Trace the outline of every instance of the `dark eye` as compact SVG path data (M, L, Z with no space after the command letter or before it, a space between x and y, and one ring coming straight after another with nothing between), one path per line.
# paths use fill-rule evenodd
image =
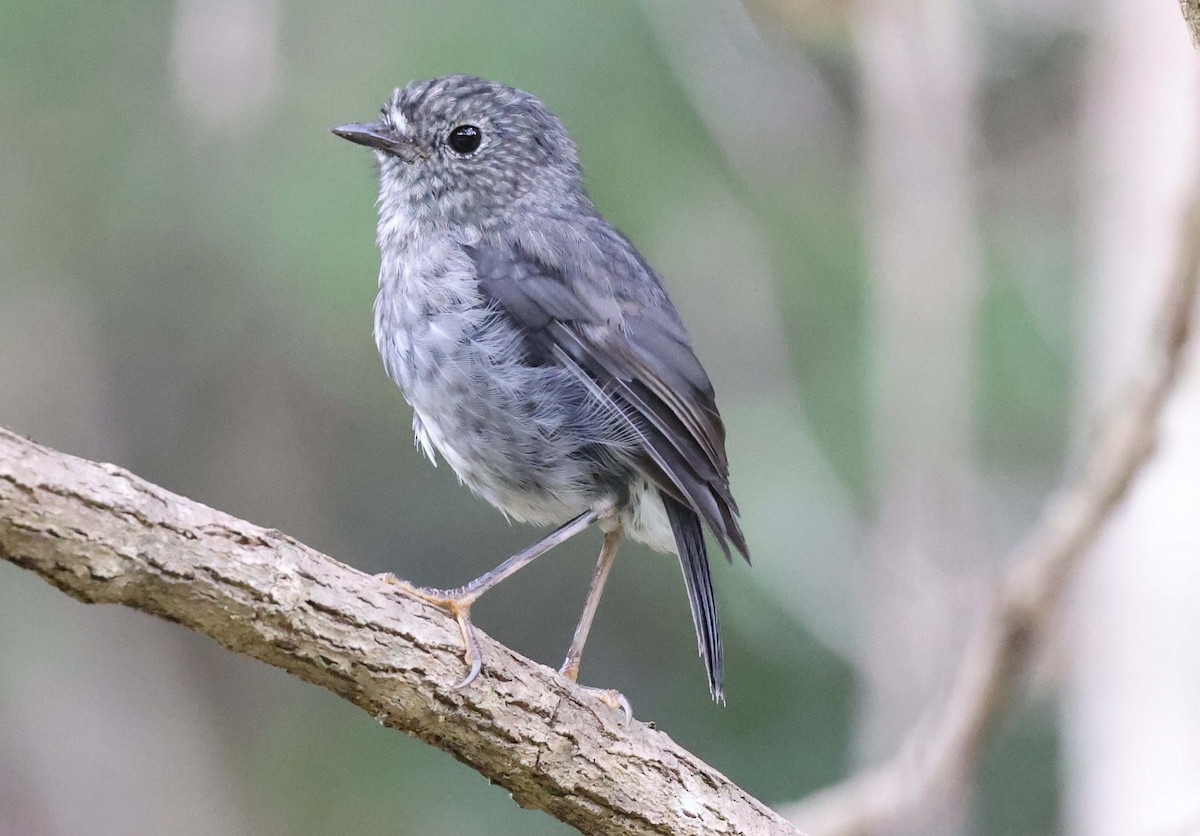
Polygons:
M473 153L480 146L482 134L479 128L473 125L462 125L452 129L448 136L448 143L455 152L465 155Z

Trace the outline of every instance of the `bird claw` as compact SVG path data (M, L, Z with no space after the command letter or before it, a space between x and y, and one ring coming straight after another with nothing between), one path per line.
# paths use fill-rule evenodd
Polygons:
M623 725L628 725L632 719L632 710L631 705L626 697L614 689L604 689L585 686L578 686L601 702L615 711L618 710L622 712L624 719ZM562 676L576 684L579 670L579 659L570 655L557 672Z
M452 690L462 690L466 688L477 678L481 671L482 667L482 658L476 657L471 661L471 665L467 674L461 682L453 686Z
M483 655L478 643L474 629L469 617L469 607L455 614L463 636L465 647L465 659L470 665L468 673L461 682L454 686L453 690L461 690L467 688L478 676L482 670Z
M389 572L375 576L398 588L404 594L430 604L452 615L458 624L464 645L464 660L470 665L467 674L460 682L453 686L453 690L462 690L469 686L481 673L483 661L483 654L470 618L470 609L476 597L472 595L462 595L459 590L441 590L416 586L398 578Z
M402 593L435 606L453 616L458 624L464 644L464 657L469 666L466 676L452 690L462 690L472 684L482 672L483 653L470 618L470 609L476 598L477 594L464 594L463 589L441 590L416 586L387 573L376 576L389 584L397 587ZM616 690L578 686L612 710L621 712L624 726L632 722L632 708L627 698ZM578 659L569 657L558 673L575 683L578 675Z
M614 690L610 692L615 698L615 705L610 704L614 710L621 709L623 713L623 725L628 726L632 720L632 708L630 703L624 695Z
M578 686L584 691L614 711L620 711L622 715L622 725L629 725L632 720L632 708L630 703L624 695L615 689L604 689L585 686Z

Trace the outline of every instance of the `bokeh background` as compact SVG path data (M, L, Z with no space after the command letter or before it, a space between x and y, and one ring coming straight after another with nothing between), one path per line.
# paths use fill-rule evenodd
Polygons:
M621 689L637 711L765 801L783 808L863 764L887 756L937 700L1010 548L1071 465L1135 364L1175 241L1175 222L1197 144L1198 73L1185 30L1172 0L862 0L648 0L644 2L291 0L0 0L0 424L77 455L116 462L175 491L294 536L355 566L445 587L470 579L533 539L426 463L411 443L408 408L384 375L369 333L377 263L370 156L328 134L330 125L371 117L396 84L453 71L486 75L539 93L580 144L591 195L662 273L717 387L755 566L715 567L728 656L728 706L709 703L676 565L635 546L618 560L585 660L582 681ZM382 728L354 707L182 629L130 611L83 607L9 564L0 563L0 834L559 834L567 827L528 810L447 755ZM1091 564L1022 698L989 739L975 789L918 832L994 834L1179 834L1200 815L1200 577L1196 576L1200 398L1194 378L1173 407L1163 454ZM477 623L524 654L556 666L567 645L600 540L583 536L482 599Z

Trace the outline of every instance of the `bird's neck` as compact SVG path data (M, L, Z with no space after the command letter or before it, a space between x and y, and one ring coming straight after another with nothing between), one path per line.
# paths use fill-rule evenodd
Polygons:
M470 199L464 194L451 192L434 195L421 185L399 178L383 177L381 181L378 204L377 242L381 248L411 246L411 242L432 236L448 235L467 228L486 235L513 224L524 225L540 216L559 217L565 214L591 214L595 210L585 192L577 188L549 188L534 192L521 193L505 202L490 202L475 195Z

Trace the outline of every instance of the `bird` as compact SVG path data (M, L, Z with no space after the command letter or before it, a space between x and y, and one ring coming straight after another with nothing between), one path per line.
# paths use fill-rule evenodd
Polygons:
M583 649L619 544L626 538L679 558L697 642L712 699L724 703L724 658L705 529L732 562L732 549L751 560L730 487L725 435L712 384L659 277L630 241L600 214L585 190L578 150L560 120L535 96L518 88L464 74L410 82L394 91L375 121L340 125L332 133L375 152L379 176L377 243L380 253L379 288L374 307L374 337L386 372L412 407L414 440L435 465L440 455L462 483L512 520L556 528L544 538L466 585L446 590L417 586L387 575L401 590L450 612L460 626L468 671L457 687L467 688L482 670L483 656L471 619L470 608L483 593L556 546L596 524L605 535L581 616L559 673L577 683ZM617 690L592 689L596 696L631 718L629 703Z

